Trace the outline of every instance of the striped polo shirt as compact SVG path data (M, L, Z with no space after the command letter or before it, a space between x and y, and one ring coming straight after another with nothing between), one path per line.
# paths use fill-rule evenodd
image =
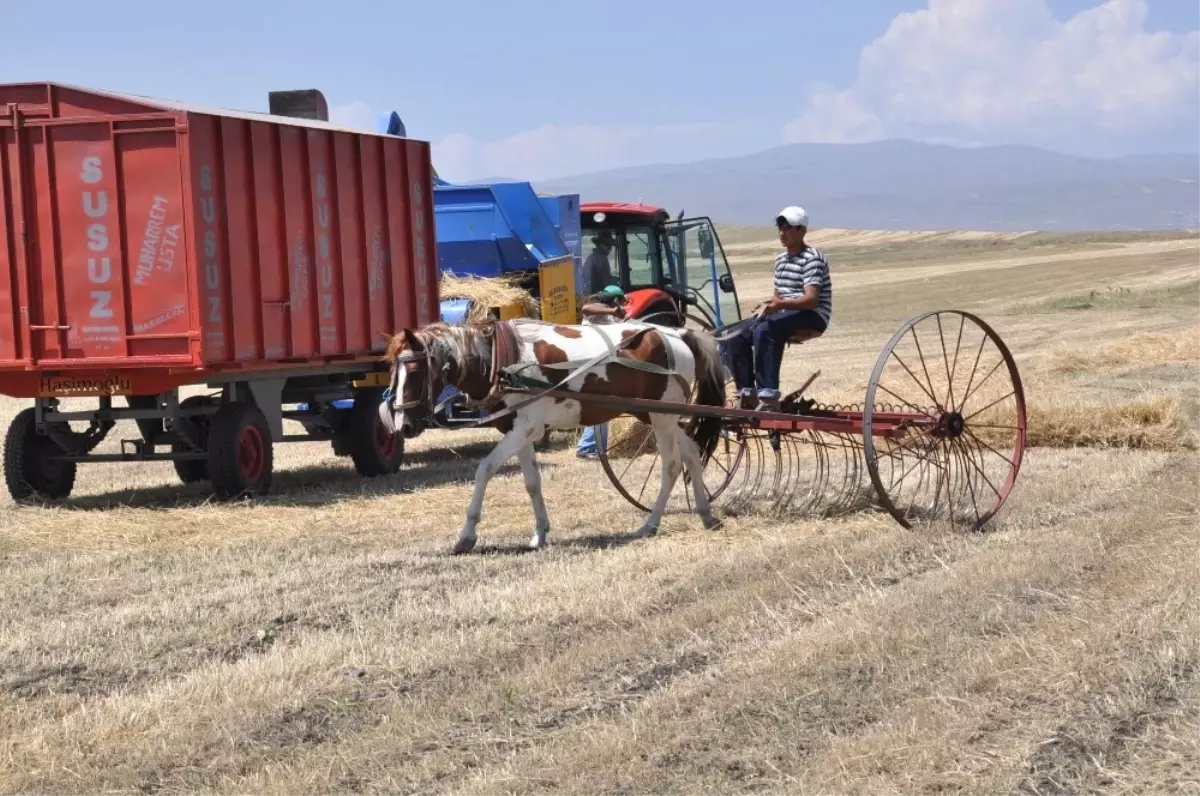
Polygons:
M830 321L832 309L832 286L828 264L820 249L808 245L803 251L795 255L791 255L785 250L777 256L774 273L774 288L783 299L802 295L807 285L820 285L820 295L815 310L827 325Z

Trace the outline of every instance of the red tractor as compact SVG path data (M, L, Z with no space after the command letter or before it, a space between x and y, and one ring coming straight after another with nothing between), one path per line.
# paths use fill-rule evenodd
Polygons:
M691 323L712 330L741 320L741 312L732 275L713 224L707 217L671 219L663 208L636 203L594 202L580 204L583 266L582 283L576 287L580 295L595 295L608 284L618 284L627 295L629 316L662 325L679 327Z

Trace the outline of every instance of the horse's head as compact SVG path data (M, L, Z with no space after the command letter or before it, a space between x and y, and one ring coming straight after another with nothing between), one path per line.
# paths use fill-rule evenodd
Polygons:
M441 390L434 392L435 386L431 377L431 362L428 346L418 333L406 328L392 338L387 349L386 357L390 364L390 385L379 408L380 418L385 428L392 434L407 431L412 427L414 419L421 419L432 411L434 400Z
M468 367L468 361L487 362L490 351L482 337L471 330L437 322L416 331L405 329L393 337L387 349L386 357L391 365L390 386L380 407L380 416L385 427L393 433L404 431L413 425L413 421L427 418L433 413L437 400L449 385L471 394L477 391L480 378L479 368Z

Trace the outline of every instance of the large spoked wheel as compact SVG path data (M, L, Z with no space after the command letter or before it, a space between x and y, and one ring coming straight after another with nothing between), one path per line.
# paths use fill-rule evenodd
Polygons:
M609 435L606 448L598 454L602 468L618 492L637 509L649 513L660 486L662 462L651 425L631 416L624 416L609 424ZM704 467L703 476L706 493L710 502L715 502L726 490L734 478L745 456L747 442L742 432L724 429ZM648 323L670 327L712 331L712 325L704 316L676 311L658 311L636 319ZM693 503L690 480L684 471L672 491L672 504L682 489L682 497L689 510ZM679 424L686 428L690 420L684 417ZM731 379L727 372L726 381Z
M347 433L347 439L350 456L358 473L364 477L375 477L394 474L399 471L404 453L404 439L401 433L392 434L384 426L379 414L379 407L383 399L383 391L378 389L364 389L356 392L353 406L350 411Z
M31 407L21 411L12 421L5 439L3 466L6 484L13 500L19 503L30 499L61 500L69 496L73 489L77 470L76 462L57 459L64 451L49 437L37 434L35 409Z
M662 460L658 450L652 426L632 417L623 417L611 424L607 448L600 453L599 458L606 475L620 494L634 507L648 514L659 491L662 469ZM714 449L703 470L704 485L710 502L715 502L725 491L733 480L744 458L747 441L740 431L723 429ZM690 510L693 504L690 482L685 471L677 481L672 494L673 499L682 489L682 498ZM687 427L688 420L680 420L680 426Z
M866 393L863 428L867 468L882 506L904 527L925 524L980 529L996 514L1012 491L1021 465L1026 439L1026 405L1019 373L1009 349L990 326L973 314L955 310L927 312L908 321L894 334L877 361ZM895 437L880 434L899 414L920 419L920 426L909 427Z
M257 407L247 403L230 403L222 406L212 418L208 435L208 470L214 493L221 499L259 496L269 492L273 474L273 442L265 416Z

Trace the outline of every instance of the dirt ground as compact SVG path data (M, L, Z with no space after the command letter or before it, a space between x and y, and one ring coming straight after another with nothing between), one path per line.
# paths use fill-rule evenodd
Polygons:
M953 238L831 235L822 244L834 267L835 320L827 334L786 354L785 385L822 371L809 393L819 400L859 401L880 350L904 319L930 309L961 309L981 314L1011 349L1025 384L1031 439L1013 495L984 532L906 529L879 512L726 516L719 530L707 531L676 497L658 537L626 543L644 516L616 494L597 463L577 460L566 436L539 458L552 526L548 550L525 552L533 517L515 460L489 486L476 554L451 558L478 462L498 437L494 432L427 433L412 441L400 475L364 482L323 443L280 446L275 495L253 504L220 505L162 464L83 467L73 499L60 507L0 507L0 780L2 793L240 793L1193 793L1200 790L1196 415L1200 400L1200 244L1195 236L1136 239L962 235ZM747 309L770 291L771 231L739 229L728 234L741 298ZM4 425L22 405L3 402ZM107 448L137 431L119 428Z

